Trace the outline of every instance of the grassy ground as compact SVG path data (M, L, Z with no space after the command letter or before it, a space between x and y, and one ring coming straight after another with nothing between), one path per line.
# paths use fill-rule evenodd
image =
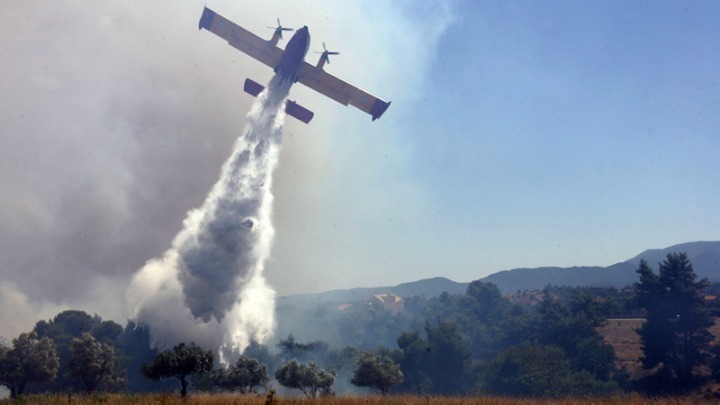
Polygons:
M317 405L367 405L378 404L401 405L432 405L436 404L469 405L473 404L484 405L638 405L642 404L677 405L686 405L703 403L718 404L718 399L699 400L695 398L675 398L653 399L633 395L608 398L584 399L541 400L533 399L517 399L486 397L431 397L409 396L389 396L384 398L377 396L332 397L315 399L295 398L275 398L278 404ZM244 405L265 404L268 398L264 396L244 396L224 394L202 394L192 395L183 400L176 394L172 395L168 394L97 394L92 396L74 395L69 397L65 395L43 395L23 397L14 401L8 400L0 401L0 404L36 404L40 405L61 404L91 405L98 404L135 404L139 405L162 404L191 404L202 405L211 404Z

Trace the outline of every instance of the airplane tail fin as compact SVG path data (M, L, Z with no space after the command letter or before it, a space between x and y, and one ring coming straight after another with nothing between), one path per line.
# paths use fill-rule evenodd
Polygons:
M310 122L314 116L314 113L293 101L287 100L286 103L285 112L289 115L297 119L306 124ZM249 78L246 78L244 85L244 91L256 97L264 90L264 86L263 86Z

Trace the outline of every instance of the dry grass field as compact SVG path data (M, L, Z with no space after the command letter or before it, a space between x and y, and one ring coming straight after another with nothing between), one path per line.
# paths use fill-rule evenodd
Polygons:
M618 362L620 366L625 366L631 374L637 374L641 369L641 364L639 359L642 354L642 348L639 336L635 330L644 323L644 319L608 319L606 325L598 330L608 344L612 345L618 358ZM715 318L715 324L710 330L715 337L716 342L720 342L720 318Z
M277 404L316 405L371 405L378 404L401 405L432 405L436 404L465 405L475 404L480 405L626 405L657 404L662 405L718 404L718 399L674 398L651 399L635 395L606 398L542 400L536 399L516 399L489 397L432 397L410 396L390 396L386 397L374 396L332 397L314 399L296 398L275 398ZM141 395L121 394L101 394L92 396L74 395L69 397L65 395L45 395L24 397L14 401L8 400L0 401L0 404L35 404L39 405L64 404L84 405L105 404L111 405L120 404L155 405L189 404L202 405L218 404L223 405L259 405L271 402L264 396L244 396L224 394L202 394L192 395L183 400L176 394L145 394Z
M642 354L642 348L639 335L634 331L646 321L643 319L608 319L606 324L598 330L608 344L612 345L615 351L620 366L625 366L628 371L633 374L640 370L641 366L639 359Z

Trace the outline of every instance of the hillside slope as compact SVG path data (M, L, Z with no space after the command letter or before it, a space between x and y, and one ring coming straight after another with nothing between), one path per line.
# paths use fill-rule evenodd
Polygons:
M404 283L395 286L358 288L335 290L320 293L310 294L299 294L280 297L282 303L304 303L317 302L346 303L366 300L377 294L396 294L402 297L422 296L426 298L437 296L444 292L452 294L461 294L465 293L468 283L461 283L453 281L443 277L435 277L433 278Z
M657 270L659 264L669 252L686 252L692 264L695 271L699 278L705 278L715 282L720 282L720 241L713 242L693 242L680 244L661 249L653 249L647 250L626 261L606 267L576 267L564 268L558 267L524 268L502 271L483 278L482 281L494 283L504 292L540 289L549 284L559 286L577 287L581 286L622 288L637 282L636 270L641 259L645 259L653 269Z

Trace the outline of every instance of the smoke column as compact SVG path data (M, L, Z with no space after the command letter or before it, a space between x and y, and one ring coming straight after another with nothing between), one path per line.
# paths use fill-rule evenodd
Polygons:
M248 115L245 133L236 141L232 155L223 166L220 178L209 193L201 207L188 212L183 228L173 240L172 247L159 258L150 260L134 276L127 296L134 321L149 326L153 346L164 349L180 342L194 342L206 348L216 348L221 361L228 362L246 347L251 340L262 342L269 338L274 328L274 292L267 284L262 275L264 264L269 255L274 235L271 219L273 197L271 193L272 173L277 164L281 143L285 101L291 84L275 75L266 89L257 99Z

